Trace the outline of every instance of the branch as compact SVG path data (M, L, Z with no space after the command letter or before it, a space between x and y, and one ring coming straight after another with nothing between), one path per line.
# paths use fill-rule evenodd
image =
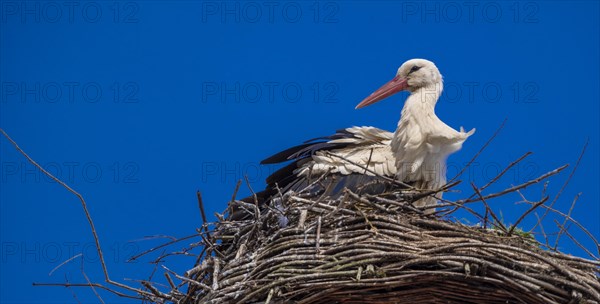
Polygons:
M501 124L495 132L475 155L459 173L450 180L450 182L454 181L456 179L461 176L464 172L478 157L487 147L495 138L503 128L507 120L507 118L505 118Z
M549 205L550 209L551 208L553 207L555 203L561 195L564 189L566 188L577 169L589 143L589 139L584 145L580 154L573 169L569 175L567 179L553 200ZM533 228L534 229L547 215L549 211L550 210L546 210L538 222Z
M87 220L94 238L96 249L98 253L106 283L108 283L130 291L136 292L149 297L151 294L115 281L111 280L108 271L100 244L99 238L97 233L91 216L83 196L66 184L47 171L18 146L18 145L4 130L0 128L0 132L7 138L20 154L22 154L26 159L43 173L50 178L62 186L77 197L80 201L84 211ZM91 288L92 286L104 288L103 287L96 284L88 284ZM77 286L72 284L71 284L68 286Z

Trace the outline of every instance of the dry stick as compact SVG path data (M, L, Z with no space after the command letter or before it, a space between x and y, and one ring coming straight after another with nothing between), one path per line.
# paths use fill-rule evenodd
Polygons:
M410 210L411 211L420 214L424 214L423 210L413 206L411 203L403 201L399 202L374 195L365 195L369 198L374 198L377 202L381 202L386 204L390 204L401 207L402 208L406 210Z
M235 201L236 197L242 182L241 179L237 181L234 191L232 195L232 197L229 203L227 208L229 213L231 214L234 211L232 210L231 209L232 203Z
M168 253L164 253L164 250L163 252L160 256L150 263L159 263L163 261L165 259L170 256L184 255L185 256L196 256L197 258L197 255L188 252L200 245L195 244L191 244L193 245L187 248L183 248L182 250Z
M212 242L212 238L208 229L208 223L205 212L202 198L201 193L198 189L197 193L197 197L199 209L201 213L201 216L203 224L202 226L206 234L208 239ZM204 252L204 249L200 255L199 254L194 265L198 265L199 264Z
M87 220L92 232L101 265L106 282L124 289L136 292L150 297L150 294L142 290L128 286L124 284L111 280L108 271L101 248L98 235L86 203L83 196L63 182L47 171L20 148L16 142L2 129L0 127L0 132L7 138L20 154L22 154L26 159L43 173L62 186L77 197L80 201L84 211Z
M372 157L374 150L375 149L371 148L370 151L369 157L367 163L365 167L366 168L368 168L368 166L369 166L372 159ZM363 173L363 175L366 175L367 172L365 168L365 170Z
M464 172L478 157L487 147L495 138L503 128L507 120L507 118L505 118L501 124L495 132L475 155L459 173L450 180L450 182L454 181L457 178L463 174Z
M49 272L48 276L50 276L57 270L61 267L68 263L69 262L83 255L83 254L80 253L68 259L60 264L54 268Z
M150 283L146 281L142 281L141 284L145 287L151 291L151 293L157 297L166 299L173 300L173 298L161 292L153 286Z
M319 183L327 177L334 168L335 167L329 167L326 172L320 175L315 181L311 183L303 189L296 193L296 195L299 195L310 189L314 186ZM323 194L313 203L308 207L309 209L314 207L317 203L319 203L326 193L324 191ZM284 199L283 201L283 196L277 184L276 183L277 189L282 203L283 205ZM282 214L282 215L286 215L284 213L278 210L278 212ZM309 173L309 177L310 179L310 175Z
M519 163L524 159L530 155L534 153L531 152L527 152L524 154L516 160L512 162L502 171L495 177L489 182L479 189L482 191L484 190L499 179L511 168Z
M81 264L79 269L81 272L81 273L85 279L85 281L89 284L91 284L90 278L88 277L83 268L84 262L82 257L81 262ZM100 302L102 302L102 304L105 304L101 297L93 286L91 287L90 287Z
M537 178L513 187L504 190L499 192L487 195L478 199L472 199L460 200L456 202L457 204L470 203L479 201L483 199L488 199L498 197L508 193L514 192L521 189L525 188L533 184L539 183L540 181L557 174L569 166L568 164L567 164L540 176Z
M184 273L184 276L189 277L207 268L208 266L208 264L207 259L204 259L202 263L189 270Z
M564 233L580 248L584 250L589 256L597 260L600 260L600 258L596 256L586 248L573 237L568 231L568 229L564 229ZM555 222L557 225L561 225L556 221L555 219Z
M482 221L485 219L481 215L472 209L464 205L459 205L455 202L450 201L445 199L441 199L439 200L445 204L439 205L436 206L438 207L442 207L453 206L458 207L451 210L450 210L446 212L443 210L440 211L433 214L440 214L444 211L444 216L451 214L456 211L456 210L461 209L465 210L473 215L480 220Z
M376 208L380 210L385 211L385 208L376 204L373 204L368 200L362 197L361 197L350 190L346 188L344 190L346 195L347 195L352 198L355 202L360 203L362 203L372 205ZM362 215L364 219L366 224L370 226L372 231L376 231L377 229L371 222L361 208L355 204L351 205Z
M532 152L526 152L526 153L511 163L507 166L497 175L489 182L480 188L481 192L491 185L498 181L508 170L522 161L523 159L532 154ZM446 214L452 213L453 212L460 208L460 204L448 212ZM472 198L476 196L476 193L473 193L472 195L467 198L467 200Z
M313 182L308 185L303 189L296 193L299 195L310 189L314 186L319 183L327 177L333 169L335 167L330 167L326 172L322 174ZM279 195L280 193L280 197L283 201L283 196L280 191L279 187L278 186Z
M218 258L214 257L213 258L213 279L212 286L211 286L213 290L217 290L219 286L218 276L220 271L220 263Z
M251 193L253 197L254 204L255 210L255 217L257 222L258 222L261 216L261 212L260 210L258 198L251 186L248 178L247 175L244 176L246 184Z
M143 280L137 280L133 279L132 281L140 283L143 286L148 290L153 291L145 285L143 284L146 282L147 282L151 281L155 274L157 270L159 262L160 262L160 257L159 259L149 263L154 264L154 266L148 278L149 279L145 281ZM162 254L166 253L165 252L165 250L163 250Z
M203 227L206 233L209 234L208 228L207 226L208 222L206 216L203 204L202 195L201 197L201 193L198 189L197 193L197 197L199 209L201 213L201 217L203 222Z
M237 194L240 188L242 182L240 178L236 184L234 191L232 195L231 202L235 201Z
M216 254L222 257L224 257L224 254L212 246L211 246L210 250ZM205 236L200 235L204 244L206 244L215 245L212 243L204 237ZM210 253L207 253L207 256L210 256Z
M485 210L484 219L483 228L486 229L487 229L487 226L489 215L488 209Z
M274 293L274 289L270 289L269 293L268 294L267 298L265 302L265 304L269 304L272 298Z
M573 169L569 175L567 179L553 200L549 205L550 208L552 208L561 195L563 191L569 183L571 179L576 171L585 152L589 142L589 139L584 145L584 146L579 156ZM538 222L532 229L535 229L540 222L544 220L544 219L547 215L549 211L550 210L546 210Z
M116 291L115 290L97 283L38 283L34 282L31 286L49 286L72 287L87 287L89 288L94 287L99 288L114 294L120 297L133 299L140 300L145 300L146 298L141 297L133 296ZM153 296L148 294L147 296Z
M472 181L471 185L476 193L480 198L485 207L487 212L489 212L489 213L498 224L502 231L506 234L507 232L506 228L503 223L499 220L495 214L491 209L482 195L480 191Z
M135 260L147 254L157 250L173 244L176 243L192 238L200 236L198 234L194 234L192 235L186 236L181 238L170 241L166 243L164 243L156 247L151 248L141 253L134 256L127 260L127 262L130 262Z
M541 233L545 240L545 247L550 250L551 250L551 248L549 244L549 240L548 236L544 230L543 225L541 224L539 225L541 232ZM536 211L535 213L534 213L535 215L539 222L540 218ZM532 231L531 229L530 232Z
M416 201L420 199L428 196L437 194L437 193L446 191L454 187L462 182L463 181L451 181L440 187L441 188L431 190L427 190L421 193L419 193L409 198L413 201ZM427 209L436 208L436 205L432 205L430 206L426 206L421 209ZM439 201L441 199L437 197L436 197Z
M80 304L82 303L77 296L75 292L75 291L70 288L67 287L67 289L71 292L74 299ZM67 275L65 273L65 280L68 284L69 282Z
M546 196L532 206L518 218L516 222L511 226L507 234L507 236L511 236L512 233L519 223L529 214L536 209L541 205L547 201L549 197L547 196Z
M88 284L91 284L91 282L89 278L85 272L83 268L83 260L82 258L81 268L81 272ZM102 304L106 304L105 303L101 297L98 293L95 287L91 286L90 288L91 288L93 292L100 301Z
M168 282L170 286L173 290L177 290L176 286L173 281L168 272L165 272L164 275Z
M319 254L320 254L320 244L321 226L321 217L320 215L317 219L317 223L316 240L316 245L315 243L316 249L316 253Z
M549 245L549 240L548 236L550 236L545 232L542 224L540 224L540 227L541 233L544 238L545 243L543 244L539 244L543 246L548 250L552 250L552 249ZM516 191L525 203L530 204L534 204L534 203L530 201L524 196L520 190ZM542 190L542 197L548 197L548 196L544 194L546 193L545 189L548 182L546 182L544 187ZM539 221L539 216L536 211L534 213L535 215L538 221ZM529 233L534 233L535 233L532 228L531 230L530 228Z
M556 213L568 219L577 226L585 233L586 233L595 244L596 248L597 246L598 253L600 256L600 244L593 234L577 221L576 220L560 211L548 206L542 205L542 207L546 209Z
M204 284L194 280L178 275L177 273L171 270L165 266L163 265L160 266L167 271L169 273L170 273L180 280L184 281L189 284L191 285L192 284L201 288L206 291L211 291L211 288L208 286Z
M568 217L571 217L572 212L579 197L582 193L580 191L575 197L573 201L567 214ZM565 230L561 228L556 238L555 244L554 245L554 249L556 250L560 238L562 234ZM568 220L566 216L561 227L565 227L567 223Z
M202 249L202 250L198 256L198 259L197 259L193 269L187 271L183 274L187 277L189 277L193 275L196 275L195 279L196 278L200 275L199 273L201 269L199 268L201 268L200 264L201 264L200 260L204 255L206 252L208 256L211 253L207 253L207 249L209 248L210 244L205 244ZM189 298L196 290L193 285L188 285L188 292L187 290L184 300L181 302L185 303L185 299ZM181 283L180 288L181 286L182 288L185 283ZM198 270L194 272L193 273L194 270Z

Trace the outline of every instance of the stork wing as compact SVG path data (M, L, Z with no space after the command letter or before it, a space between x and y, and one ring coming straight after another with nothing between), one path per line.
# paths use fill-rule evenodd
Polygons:
M268 188L277 186L284 191L298 191L300 187L307 186L309 182L325 174L336 175L335 189L340 190L341 184L356 185L366 182L367 176L375 176L380 175L393 177L395 173L394 159L390 146L393 133L373 127L352 127L339 130L333 135L311 139L302 144L280 152L262 161L261 164L270 164L291 161L291 163L275 172L267 178Z

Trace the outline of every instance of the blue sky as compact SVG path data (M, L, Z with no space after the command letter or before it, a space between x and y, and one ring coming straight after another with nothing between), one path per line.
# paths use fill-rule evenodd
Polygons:
M222 2L218 1L126 1L40 2L0 1L0 124L35 160L84 195L94 218L113 280L146 279L153 270L148 258L136 263L125 263L128 257L160 243L165 239L144 240L146 236L158 235L180 237L192 234L201 223L195 196L196 189L202 191L208 215L224 210L237 180L247 175L254 189L264 188L264 178L276 168L259 166L259 160L299 142L354 125L369 125L394 130L406 93L364 109L354 110L354 105L393 76L398 66L412 57L433 60L444 75L446 90L436 109L439 116L452 127L478 128L460 151L449 159L451 173L467 162L507 117L506 127L474 165L450 199L470 195L469 180L481 186L507 164L529 150L535 153L504 177L492 191L521 183L567 163L574 164L587 139L590 144L577 172L555 206L565 212L576 194L582 192L572 216L599 238L600 108L599 3L594 1L491 1L487 2L357 1ZM78 199L34 169L4 138L0 138L1 185L0 198L0 303L61 303L98 302L91 290L31 286L31 282L85 282L80 268L94 281L103 281L93 242ZM513 204L517 196L490 202L507 223L514 222L527 206ZM165 265L180 272L192 266L193 258L167 258ZM569 172L550 180L548 193L555 196ZM579 256L586 254L564 238L559 248ZM49 276L53 268L80 252L85 256L58 269ZM533 187L524 192L531 200L540 199L540 187ZM589 249L594 244L575 228L573 232ZM110 303L131 302L101 292ZM186 242L169 248L176 251L190 244ZM545 229L557 231L550 218ZM240 197L250 192L243 186ZM532 219L521 224L531 228Z

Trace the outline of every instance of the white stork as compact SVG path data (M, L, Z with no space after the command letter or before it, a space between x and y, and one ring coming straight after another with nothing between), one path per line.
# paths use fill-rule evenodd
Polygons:
M403 107L396 131L393 133L373 127L353 127L337 131L334 135L309 140L303 144L283 151L264 160L262 164L278 163L293 160L290 164L277 171L267 178L268 189L261 193L264 196L272 195L276 185L283 191L299 191L312 184L311 192L336 197L342 193L343 188L347 187L354 191L374 194L389 190L392 186L389 182L381 183L381 176L395 179L419 189L435 190L444 185L446 181L446 158L461 148L464 141L475 132L475 128L465 133L462 127L458 131L450 127L438 118L435 113L435 106L443 88L442 76L433 62L422 59L412 59L407 61L399 68L395 77L357 105L357 109L375 103L403 90L408 90L410 94ZM429 197L414 203L419 207L436 203L436 199ZM319 184L312 182L321 177Z

